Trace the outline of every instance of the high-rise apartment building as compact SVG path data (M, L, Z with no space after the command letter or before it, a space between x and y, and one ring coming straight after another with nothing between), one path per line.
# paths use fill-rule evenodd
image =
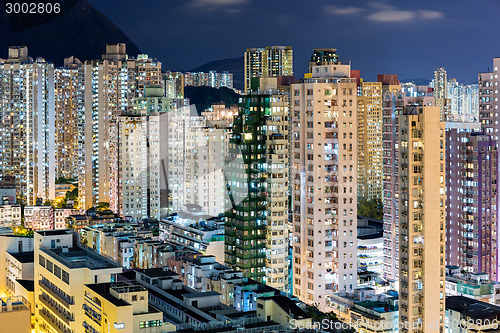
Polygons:
M55 68L54 72L55 108L55 165L56 179L61 177L78 179L79 162L78 155L78 101L82 94L81 77L82 72L77 69L81 64L79 60L72 57L65 59L64 67L60 68Z
M233 74L226 71L220 72L212 71L207 72L189 72L183 73L185 86L206 86L216 88L227 87L225 88L233 89Z
M399 198L400 194L399 179L399 172L400 166L398 157L400 148L399 137L399 117L405 105L412 105L431 106L435 104L434 96L429 91L427 86L422 87L416 86L401 86L396 75L379 75L378 79L382 84L382 103L383 125L382 129L383 151L383 195L384 249L384 265L383 269L385 278L394 281L399 279L399 264L400 238L399 234L400 218L400 213Z
M90 320L97 319L97 316L93 317L97 311L90 311L85 305L88 296L84 293L86 284L105 283L116 281L116 275L122 272L122 267L115 263L79 245L78 235L68 230L58 230L54 231L43 231L35 232L34 239L35 244L34 251L35 260L34 269L35 301L36 299L35 315L37 319L35 326L36 331L63 332L72 332L79 333L88 332L84 323Z
M184 98L184 85L185 87L184 78L184 73L178 72L167 71L163 76L163 80L164 86L165 97L174 98Z
M117 205L119 213L137 220L144 218L153 218L160 219L162 206L165 210L168 206L168 196L165 188L160 185L165 182L163 164L166 154L168 142L160 140L160 136L165 136L166 123L167 119L156 113L147 115L122 115L118 117L118 127L120 132L119 147L119 156L120 174L119 189L117 197L119 204Z
M309 62L308 73L312 73L313 67L314 66L323 65L327 65L340 64L338 57L336 53L336 49L332 48L321 48L319 49L313 49L313 53Z
M439 68L434 72L434 76L433 85L434 89L435 105L440 107L441 117L442 120L445 121L448 113L448 105L447 94L448 90L447 85L448 81L447 80L447 71L443 68Z
M193 121L190 129L186 134L186 163L185 167L186 179L185 203L192 204L200 206L206 215L217 216L225 212L225 201L224 199L227 195L227 188L225 184L224 174L225 160L229 152L229 142L232 132L231 130L224 128L216 128L207 126L207 120L203 117L197 117L197 121Z
M399 120L398 115L405 103L404 96L396 76L392 82L379 75L379 79L382 83L382 96L383 132L382 136L383 154L383 197L382 201L383 205L384 241L384 267L383 265L384 278L394 281L399 278L399 239L398 235L399 223L399 208L398 195L399 189L398 182L399 172L398 155L399 151L398 134L398 124Z
M398 179L399 197L399 319L403 332L443 332L445 317L445 264L446 216L445 129L444 122L440 121L440 109L436 106L427 106L409 105L404 107L399 117L398 135L399 139L399 175Z
M293 294L306 303L319 305L320 310L325 310L327 295L340 291L353 291L357 285L357 153L357 92L356 79L351 77L350 65L334 64L313 66L312 73L306 75L305 80L291 86L292 150L292 165L291 180L293 184L292 200L293 210L293 236L292 253Z
M480 133L480 123L452 123L446 122L447 189L448 193L447 204L447 234L446 261L448 265L455 265L471 273L486 273L492 281L498 281L498 254L497 173L498 163L497 144L490 136Z
M179 196L183 197L182 192L184 181L183 165L185 140L185 124L189 125L190 115L186 100L163 97L162 86L151 85L145 89L144 97L136 98L134 108L118 116L118 131L119 135L118 152L118 188L117 195L111 197L111 206L116 207L116 211L125 216L130 216L135 219L150 218L159 219L169 215L173 207L174 202L177 203Z
M14 176L17 194L27 204L34 204L38 198L42 199L55 199L55 141L54 66L41 58L34 60L28 56L28 47L9 47L9 58L0 60L0 112L1 116L0 131L0 176Z
M229 157L226 161L225 173L228 189L228 199L226 203L225 244L225 263L231 267L243 271L243 275L284 291L288 290L288 131L288 119L289 95L275 92L261 92L241 96L238 115L234 120L233 134L229 142Z
M382 199L382 82L364 82L363 80L358 88L357 110L358 124L358 198L367 200L378 199Z
M225 211L225 203L223 199L226 192L223 173L224 161L228 147L229 133L225 128L214 128L206 126L206 118L197 115L193 106L188 106L188 99L174 99L163 96L161 87L151 85L146 88L145 97L136 98L133 111L118 116L119 140L118 150L119 178L118 197L111 197L112 206L117 208L118 213L137 219L152 217L158 219L168 216L172 213L186 209L187 205L199 205L207 215L217 216Z
M447 121L460 122L473 122L479 120L479 95L478 84L464 85L458 82L453 78L448 81L447 86L448 110Z
M99 202L116 203L119 189L118 130L117 121L120 114L130 112L134 106L134 98L143 97L146 85L159 85L161 81L161 63L144 55L140 55L136 58L127 58L125 44L108 44L101 60L86 61L80 68L82 79L81 84L84 88L83 96L80 101L79 112L79 152L81 168L79 172L79 208L87 209ZM117 211L118 207L114 205L109 205L113 211Z
M493 138L498 144L499 127L498 122L499 118L498 113L498 103L497 99L499 95L498 90L499 74L500 58L493 58L493 71L488 73L479 73L478 76L479 100L479 119L484 133L493 136Z
M244 55L244 65L245 93L249 93L251 90L251 78L286 76L293 76L293 49L289 46L269 46L271 47L259 48L253 48L247 49Z

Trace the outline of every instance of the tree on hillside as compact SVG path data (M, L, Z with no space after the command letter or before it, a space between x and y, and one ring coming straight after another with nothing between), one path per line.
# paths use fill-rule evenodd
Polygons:
M361 198L358 201L358 215L366 217L374 218L379 220L383 219L383 204L381 199L372 199L368 200Z

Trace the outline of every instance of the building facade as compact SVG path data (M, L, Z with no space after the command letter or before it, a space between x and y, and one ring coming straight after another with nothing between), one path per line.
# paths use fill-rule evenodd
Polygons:
M497 177L498 163L497 144L490 136L480 133L480 123L446 123L447 188L448 192L447 205L447 246L446 259L448 265L456 265L470 273L486 273L492 281L498 281L498 254Z
M21 209L22 209L21 205L0 205L0 226L4 227L8 227L19 226L22 224L22 217L21 219L22 214Z
M383 124L382 130L383 164L383 194L384 248L384 278L394 281L399 279L399 257L400 243L399 228L400 224L399 201L400 192L399 181L399 171L400 167L399 160L400 141L399 134L399 116L406 105L413 105L430 106L435 105L434 97L427 86L400 85L396 75L384 74L378 76L378 80L382 83L383 98L382 102Z
M411 105L405 107L400 115L398 132L399 140L399 177L398 181L399 191L399 288L400 322L403 326L402 332L442 332L444 327L445 261L446 217L445 129L444 122L440 121L440 109L436 106L425 106Z
M0 59L0 108L1 112L0 149L2 153L0 159L0 173L3 177L14 176L17 195L25 204L35 204L37 200L54 199L55 195L55 138L54 65L41 58L34 60L28 56L28 47L9 47L9 59Z
M81 76L82 72L77 69L81 64L79 60L74 58L67 58L65 61L65 66L61 68L55 68L54 73L55 107L55 143L56 179L61 177L77 179L79 166L78 161L78 99L81 98L82 88L80 84L82 80Z
M226 71L220 72L212 71L207 72L188 72L184 73L184 86L206 86L214 88L219 88L223 87L233 89L233 74Z
M315 65L311 74L300 83L292 85L291 94L292 144L291 169L293 216L293 260L293 292L300 300L309 304L317 303L323 312L326 307L326 295L339 291L351 291L357 287L357 240L356 236L357 216L357 96L356 79L350 78L350 65Z
M239 114L234 121L233 135L229 143L229 157L226 161L225 176L227 180L228 192L225 232L225 263L231 267L243 271L245 276L267 284L281 290L288 289L288 165L288 95L284 94L268 95L250 94L241 97L239 105Z
M36 245L34 251L35 262L34 266L35 286L35 299L38 305L35 309L36 322L35 329L39 331L74 332L86 332L84 323L93 318L93 312L87 310L84 306L87 297L84 290L86 284L110 282L116 280L116 275L122 272L122 267L107 259L92 252L85 248L80 246L76 234L67 230L59 230L55 231L44 231L36 232L34 238Z
M247 49L244 55L244 65L245 93L249 93L251 90L251 78L286 76L293 76L293 49L289 46L269 46L271 47L259 48L253 48Z
M84 90L78 109L79 129L79 181L79 208L87 209L101 202L110 203L110 210L118 211L117 202L119 187L118 128L117 124L119 115L132 111L134 107L134 98L145 97L145 87L149 85L161 85L161 63L144 55L140 55L136 58L127 58L125 44L108 44L101 60L86 61L80 68L82 80L80 83Z
M358 123L358 199L370 200L377 199L382 199L382 82L365 82L363 81L358 89L357 109Z

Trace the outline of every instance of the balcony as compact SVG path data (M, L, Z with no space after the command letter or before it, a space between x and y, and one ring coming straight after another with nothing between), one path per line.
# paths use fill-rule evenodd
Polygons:
M99 332L86 322L84 320L83 323L83 327L85 328L85 332L98 333L99 333Z
M73 331L61 325L47 313L46 312L42 310L43 311L39 311L39 313L40 317L52 327L56 332L61 333L73 333Z
M39 280L39 284L42 289L61 303L69 309L70 305L74 305L74 302L66 297L66 296L52 289L52 287L47 283L43 280Z
M101 326L101 318L102 320L101 314L100 314L87 305L85 304L84 303L82 307L84 310L84 314L93 321L100 326Z
M53 312L64 322L69 326L71 321L74 321L74 318L69 316L59 309L52 304L51 304L47 298L42 295L39 295L39 299L41 303L42 304L47 308Z

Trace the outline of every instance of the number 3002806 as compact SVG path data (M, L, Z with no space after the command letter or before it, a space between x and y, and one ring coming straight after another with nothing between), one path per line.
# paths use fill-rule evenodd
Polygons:
M6 13L9 14L53 14L53 13L57 14L61 12L61 3L34 3L36 2L30 3L12 3L6 2Z

